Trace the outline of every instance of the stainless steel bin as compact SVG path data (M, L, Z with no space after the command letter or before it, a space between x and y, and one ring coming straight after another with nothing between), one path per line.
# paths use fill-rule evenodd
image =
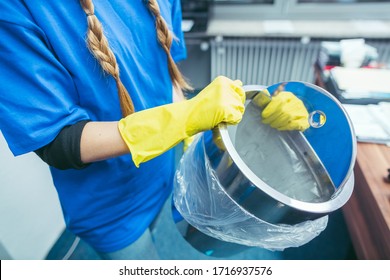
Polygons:
M283 132L276 130L261 122L261 109L252 100L266 87L254 85L244 87L247 94L246 108L243 119L239 124L234 126L220 125L217 129L201 134L187 152L183 155L176 174L174 193L175 206L187 222L204 234L216 240L220 249L220 241L247 246L255 246L275 250L300 246L310 241L326 228L327 215L343 206L352 194L354 181L353 171L356 155L356 140L351 122L341 104L328 92L312 84L303 82L285 82L265 88L272 94L281 89L292 92L303 101L310 114L311 127L304 132Z

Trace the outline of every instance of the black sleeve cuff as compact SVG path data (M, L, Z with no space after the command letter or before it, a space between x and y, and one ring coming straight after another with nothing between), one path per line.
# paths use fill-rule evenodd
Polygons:
M80 148L80 144L81 136L84 126L91 120L84 120L69 126L64 127L53 141L45 146L35 151L38 156L49 165L62 170L71 169L80 169L84 168L90 164L85 164L81 161Z

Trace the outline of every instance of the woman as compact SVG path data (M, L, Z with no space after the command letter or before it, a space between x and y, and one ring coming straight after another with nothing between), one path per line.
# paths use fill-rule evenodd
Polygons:
M180 2L175 0L165 1L121 1L117 0L45 1L18 1L0 3L0 37L1 85L0 101L1 129L14 156L34 151L49 165L68 229L91 245L106 258L159 258L151 240L149 227L158 214L171 192L174 172L174 157L172 147L181 141L199 132L213 128L221 122L236 123L241 120L245 97L240 81L233 81L225 77L219 77L193 99L172 104L174 93L191 89L174 63L186 57L183 34L180 28L181 20Z

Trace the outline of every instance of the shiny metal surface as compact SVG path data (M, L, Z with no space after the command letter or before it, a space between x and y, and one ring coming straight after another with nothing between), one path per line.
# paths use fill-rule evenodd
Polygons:
M259 86L244 86L247 96L246 111L242 122L235 126L220 125L218 129L214 130L214 139L219 138L223 140L217 145L213 143L205 143L206 155L220 182L227 194L239 205L249 213L269 223L276 224L295 224L321 217L338 209L344 205L352 194L354 181L352 169L355 161L356 153L356 147L353 129L345 112L335 99L326 92L315 90L320 95L325 94L332 110L336 110L338 115L346 119L340 122L346 124L341 129L341 134L351 138L345 140L351 153L350 160L340 165L340 169L345 170L341 175L345 177L340 179L338 174L331 176L338 182L334 183L316 150L301 132L280 132L276 130L269 130L266 135L269 139L265 142L260 141L264 139L251 139L256 133L239 134L243 131L240 126L245 126L245 116L255 109L252 103L252 98L258 95L265 87ZM262 124L260 119L248 124L249 131L254 131ZM289 168L291 158L295 160L294 165L299 164L300 173ZM312 134L321 133L321 128L312 127L308 134L313 139ZM330 155L331 150L320 153L337 158L325 161L330 162L337 160L338 154ZM305 102L309 102L309 106L316 107L314 103L310 104L310 95L305 95ZM302 83L298 86L306 86L313 90L312 84ZM280 146L289 151L290 155L285 156L285 152L281 151ZM264 124L258 131L264 131L268 129ZM246 149L248 147L247 156L239 149ZM307 108L313 112L319 108ZM320 108L326 115L326 108ZM332 143L328 143L329 147L332 148ZM262 143L259 147L256 142ZM254 149L253 142L257 145ZM265 157L261 162L260 157ZM287 178L282 178L287 173ZM253 118L256 114L248 117Z

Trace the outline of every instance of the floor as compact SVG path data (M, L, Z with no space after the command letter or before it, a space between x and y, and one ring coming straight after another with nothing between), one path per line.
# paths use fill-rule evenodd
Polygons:
M183 239L179 242L175 239L175 248L173 251L171 245L172 237L162 234L158 239L166 242L159 244L163 259L185 259L189 260L206 259L225 259L248 260L254 260L258 259L265 260L336 260L357 259L345 224L343 215L341 209L329 215L329 220L327 228L317 237L307 244L297 248L289 248L282 251L271 251L260 248L247 248L238 250L236 254L231 255L227 252L226 256L220 257L213 257L199 252ZM98 254L89 246L84 242L75 238L69 231L64 231L45 259L54 260L62 259L83 260L100 260ZM167 253L165 258L163 252ZM226 248L229 248L228 243Z
M162 229L155 233L155 243L158 244L159 253L162 259L176 260L223 259L248 260L335 260L357 259L356 257L344 219L341 209L329 214L328 226L321 234L308 243L300 247L294 248L289 248L282 251L272 251L261 248L256 248L246 247L220 241L214 241L209 238L205 239L212 244L201 244L203 239L191 240L193 245L186 241L182 233L183 222L173 225L173 220L178 220L177 217L172 218L171 213L163 217L162 224L167 225L172 224L171 227L159 227ZM99 255L87 244L73 235L70 231L65 230L49 252L46 259L53 260L65 259L82 260L100 260ZM181 159L182 143L176 147L176 164ZM208 250L199 251L193 247L215 246L215 252Z

